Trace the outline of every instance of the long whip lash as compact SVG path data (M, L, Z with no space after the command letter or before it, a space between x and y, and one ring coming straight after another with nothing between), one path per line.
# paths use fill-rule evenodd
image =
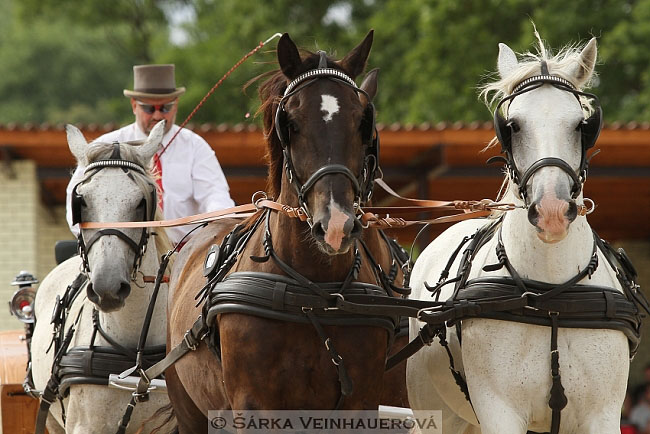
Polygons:
M260 41L259 44L245 55L236 63L221 77L196 106L180 126L180 127L170 140L164 147L158 156L161 156L166 150L180 132L206 101L230 74L235 70L251 56L261 49L265 45L277 37L281 37L281 33L276 33L264 41Z

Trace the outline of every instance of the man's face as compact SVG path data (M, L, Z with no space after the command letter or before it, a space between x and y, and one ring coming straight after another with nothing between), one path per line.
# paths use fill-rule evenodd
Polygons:
M155 99L143 98L136 99L131 97L131 103L136 120L136 122L142 131L149 134L154 126L161 120L166 120L165 133L167 133L175 121L177 110L177 106L178 98Z

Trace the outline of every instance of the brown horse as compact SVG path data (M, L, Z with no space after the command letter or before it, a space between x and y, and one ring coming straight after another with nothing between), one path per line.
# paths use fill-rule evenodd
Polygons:
M372 30L363 41L340 61L333 61L322 52L301 54L287 33L279 40L277 52L280 69L259 86L269 162L269 194L304 218L306 222L275 210L263 209L223 240L236 221L224 221L207 226L188 243L178 257L171 276L168 315L168 349L178 345L201 314L205 323L198 346L165 372L170 394L181 432L207 432L206 417L209 409L377 409L380 400L385 361L397 319L344 312L336 307L337 300L374 295L398 295L403 280L397 245L375 229L363 229L358 217L361 205L369 200L378 162L378 145L372 101L377 89L377 71L370 71L359 88L353 80L364 70L372 42ZM404 393L402 366L394 369L399 389Z

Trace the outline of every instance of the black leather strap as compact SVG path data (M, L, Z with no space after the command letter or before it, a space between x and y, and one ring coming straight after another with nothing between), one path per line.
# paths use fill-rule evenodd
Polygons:
M551 367L552 385L548 404L552 411L551 434L558 434L561 420L561 410L567 405L568 401L561 383L561 377L559 371L559 352L557 346L558 324L558 318L559 314L556 312L550 312L549 315L551 319Z

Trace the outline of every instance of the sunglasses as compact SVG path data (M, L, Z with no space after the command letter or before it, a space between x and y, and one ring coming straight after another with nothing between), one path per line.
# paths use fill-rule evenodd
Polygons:
M166 104L155 105L143 103L139 101L136 101L137 103L144 112L148 114L154 114L156 110L161 112L160 113L166 114L172 110L175 104L175 102L166 103Z

